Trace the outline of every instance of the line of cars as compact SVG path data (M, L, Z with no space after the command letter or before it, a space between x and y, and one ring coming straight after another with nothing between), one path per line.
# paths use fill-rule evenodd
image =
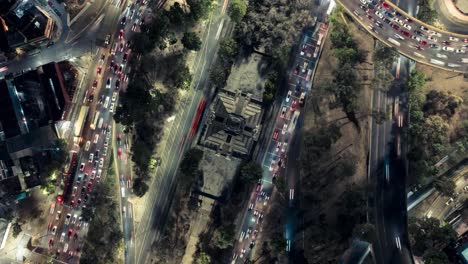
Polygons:
M375 0L370 2L367 0L360 0L361 2L360 8L365 12L365 17L372 22L368 26L374 33L379 34L379 29L386 29L385 23L397 33L393 34L396 39L405 40L405 37L414 40L417 44L413 45L413 47L419 50L424 50L425 46L435 49L442 49L443 51L459 53L465 53L468 46L468 44L461 44L464 43L468 43L468 39L462 39L450 36L448 37L444 36L439 32L430 29L422 25L415 29L411 18L405 16L396 10L384 1L380 0L380 1ZM352 12L362 20L364 19L360 11L356 10ZM444 45L437 45L439 39L447 39L440 42Z

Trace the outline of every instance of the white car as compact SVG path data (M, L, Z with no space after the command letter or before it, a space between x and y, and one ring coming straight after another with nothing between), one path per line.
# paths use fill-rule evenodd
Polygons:
M77 218L77 214L74 214L73 218L72 219L71 223L74 224L76 223L78 216Z
M466 51L462 49L456 49L455 52L458 53L465 53Z
M55 235L56 234L57 226L53 226L52 231L52 235Z
M285 105L282 109L280 116L282 118L284 118L287 111L287 107Z
M85 168L85 163L81 163L80 166L80 171L83 172Z
M239 239L239 242L242 242L245 236L245 231L242 231Z
M107 156L108 147L106 146L104 146L103 151L103 156Z
M94 154L92 153L90 153L88 161L88 163L92 163L94 160Z
M116 103L111 103L109 108L109 112L112 113L114 112L115 104Z
M282 147L281 151L284 152L288 151L287 150L288 143L286 142L284 142L282 146Z
M269 167L269 171L273 171L275 164L276 166L276 161L274 160L272 160L270 166Z
M280 142L278 142L275 149L276 152L279 152L281 148L282 143Z
M286 103L288 103L290 101L292 93L292 91L288 91L286 99Z
M64 253L67 253L68 249L68 243L65 243L63 250Z
M395 18L395 21L401 25L405 24L404 23L401 19L397 18Z
M285 134L288 128L288 124L286 123L283 125L282 134Z
M99 168L102 168L103 166L104 159L102 158L100 158L99 163Z
M453 47L445 46L441 48L443 49L441 50L452 52L456 51L455 50Z
M109 77L106 83L106 88L109 89L111 88L112 79L113 78Z
M394 36L399 39L404 40L404 37L398 34L395 34Z
M95 134L93 142L95 144L97 144L99 139L99 134Z
M426 27L422 26L420 26L420 29L423 31L427 32L430 30Z
M433 37L434 36L430 36L429 35L428 40L435 42L437 42L437 38Z
M113 92L112 98L112 102L115 102L118 94L118 92Z
M383 14L378 11L376 11L375 14L381 19L383 19Z
M411 26L408 24L404 24L403 27L409 30L411 30Z
M457 42L461 39L454 37L449 37L450 42L451 41Z
M104 108L107 108L109 106L110 98L111 97L107 96L104 103Z
M59 211L61 210L57 211L56 220L59 220L61 216L61 211Z
M85 151L89 151L90 146L91 142L89 141L87 141L85 145Z
M65 232L62 232L60 239L60 242L64 242L65 236Z

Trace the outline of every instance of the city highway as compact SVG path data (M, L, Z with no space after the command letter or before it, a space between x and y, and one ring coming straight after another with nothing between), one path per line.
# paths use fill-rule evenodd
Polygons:
M114 29L116 33L108 47L114 46L112 42L122 44L116 49L102 49L95 57L95 61L89 69L89 80L85 87L86 91L83 100L83 104L89 104L90 108L82 135L82 139L79 143L79 148L71 151L77 152L76 171L71 172L72 182L70 200L65 199L64 203L54 202L51 207L49 224L47 232L51 236L45 238L50 248L54 250L56 259L70 263L79 261L83 238L87 232L87 223L81 220L81 209L85 206L92 206L89 202L93 186L101 181L105 176L108 165L107 158L111 155L112 146L117 145L116 156L127 156L118 154L122 136L113 137L112 116L117 106L119 89L125 86L125 66L124 55L128 59L131 54L126 43L131 31L130 18L126 26L119 23L121 10L117 9L114 11ZM126 190L122 189L121 195L125 197L124 193ZM124 231L129 226L124 224ZM110 64L116 65L111 69Z
M174 119L166 122L164 133L170 136L163 143L159 154L161 157L161 165L156 170L149 185L149 189L143 204L143 213L141 222L135 225L135 230L133 235L134 241L135 255L132 263L151 263L152 247L153 243L157 243L164 228L176 185L176 177L178 166L183 156L184 152L190 148L196 137L190 136L189 131L196 114L199 105L202 100L210 100L213 87L209 86L208 79L210 67L214 61L219 41L232 30L232 26L227 17L226 11L228 4L228 0L219 1L207 22L207 27L202 38L202 49L198 52L193 70L194 74L192 86L177 105L176 109L181 109L175 115Z
M371 34L388 45L396 48L399 52L415 61L446 69L453 71L464 72L468 72L468 35L463 35L452 33L442 31L419 21L393 4L393 3L375 0L365 5L362 4L361 0L351 0L349 1L337 0L348 12L353 17Z

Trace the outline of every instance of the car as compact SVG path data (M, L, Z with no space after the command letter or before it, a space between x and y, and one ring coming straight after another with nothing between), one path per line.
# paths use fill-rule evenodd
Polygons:
M430 41L437 42L437 38L436 38L432 36L428 36L428 40Z
M451 204L454 200L455 199L451 198L445 203L447 206Z
M88 163L92 163L94 160L94 154L92 153L90 153L88 161Z
M297 103L297 101L295 100L293 100L290 107L290 110L293 111L295 110Z
M94 99L94 94L90 94L92 95L89 95L88 100L88 102L92 103Z
M64 242L65 236L66 233L64 232L63 231L60 237L60 242Z
M56 234L57 226L56 225L52 227L52 235L55 235Z
M116 63L113 68L113 69L114 74L117 74L118 69L119 65L120 64Z
M285 113L286 115L287 109L285 105L282 109L280 116L281 118L285 118Z
M265 196L264 203L263 203L265 207L267 205L269 200L270 200L270 196Z
M241 251L241 255L240 253L239 258L241 258L241 260L244 256L246 252L246 249L242 249Z
M395 18L394 21L403 26L404 24L404 23L401 19L397 18Z
M105 58L105 54L102 54L100 58L99 63L100 64L102 65L104 62Z
M375 13L378 17L382 19L384 17L383 14L378 11L375 11Z
M410 25L406 24L404 24L403 27L409 30L411 30L412 27Z
M461 39L454 37L449 37L450 42L451 41L457 42Z
M283 153L287 151L288 143L286 142L284 142L282 146L281 152L283 152Z
M451 46L452 43L448 41L443 41L442 43L447 46Z
M269 167L269 171L273 171L276 164L276 161L273 159L271 162Z
M98 144L97 143L99 139L99 134L95 134L93 142L94 144Z
M367 9L367 6L363 5L359 5L361 6L359 7L365 11L367 11L368 7Z
M122 150L120 146L118 149L118 158L121 159Z
M245 231L242 231L239 239L239 242L242 242L245 237Z
M430 31L429 29L428 34L433 35L435 35L439 37L442 37L442 34L438 32L431 30Z
M65 225L69 225L71 218L71 214L67 214L66 217L65 221Z
M100 66L98 66L97 70L97 74L98 76L101 75L102 71L102 67Z
M118 94L118 92L113 92L112 97L111 101L112 99L112 102L115 102Z
M119 52L123 52L124 48L124 44L122 43L120 43L119 48Z
M87 151L89 151L90 146L91 142L89 141L87 141L85 145L85 146L84 150Z
M120 86L120 81L118 78L115 83L115 89L117 89L118 90Z
M380 21L376 21L375 24L381 28L385 27L384 26Z
M463 54L467 52L463 49L457 49L456 48L455 53Z
M419 36L424 36L423 32L422 32L418 30L414 30L414 33Z
M427 32L430 30L428 28L424 26L420 26L420 29L423 31Z
M99 157L99 155L100 151L98 150L96 150L94 155L96 156L93 158L98 159Z
M69 228L68 231L68 238L70 238L73 233L73 229L71 228Z
M105 159L101 158L99 160L99 168L103 168L104 160Z
M374 19L372 15L368 14L366 15L369 20L374 21Z
M95 79L93 82L92 88L95 89L97 87L98 83L97 79L96 81Z
M386 13L385 11L386 16L392 19L395 17L392 13L387 11Z
M262 180L260 179L257 183L256 188L256 192L260 192L263 186L262 185Z
M116 103L111 103L109 108L109 112L112 113L114 112L115 104Z
M307 61L305 62L304 63L302 69L302 73L305 73L307 69L309 63Z
M254 230L252 233L251 238L251 240L255 240L258 233L258 230Z
M250 203L248 210L252 210L254 207L254 203Z
M87 189L88 191L91 190L93 182L92 184L92 181L89 181L87 184Z
M292 93L292 91L288 91L286 98L286 99L287 104L290 100Z
M413 35L412 34L411 39L417 40L418 42L422 39L420 37Z
M279 132L279 131L280 130L276 129L273 134L273 139L276 140L277 140Z
M395 34L394 36L399 39L404 40L404 37L398 34Z
M303 105L305 100L305 97L306 93L304 92L302 92L299 100L299 104Z
M121 66L123 65L120 65L117 72L118 74L122 74L123 67Z
M279 152L281 148L282 143L281 142L277 142L277 144L275 150L277 152Z
M400 33L401 33L405 36L409 38L411 38L412 35L408 32L403 30L401 30Z
M83 172L85 167L85 163L81 163L80 166L80 171Z
M393 23L392 28L395 30L399 30L400 28L398 25L394 24Z
M112 81L111 77L109 77L106 82L106 88L109 89L111 88L111 81Z
M123 63L125 64L127 62L128 56L128 52L127 52L123 55L122 62Z
M384 18L383 21L388 24L392 23L391 22L388 18Z
M455 50L453 47L445 46L441 48L443 49L441 50L452 52L456 51Z
M110 34L108 34L105 39L105 43L104 41L105 45L108 45L110 40Z
M427 41L423 40L420 40L419 43L425 46L428 46L429 45Z
M137 25L136 21L132 26L131 30L132 32L136 31Z
M433 48L436 49L440 47L436 44L430 44L430 48Z
M119 32L119 37L118 35L119 40L122 40L124 36L124 31L122 28Z
M368 3L367 0L360 0L362 4L366 5Z
M391 6L386 3L384 2L383 1L381 5L383 5L381 6L388 10L390 10L391 7L389 7Z
M420 47L422 46L417 45L414 47L418 50L424 50L424 48Z
M127 17L125 16L123 16L121 20L121 25L125 25L126 23L126 21Z

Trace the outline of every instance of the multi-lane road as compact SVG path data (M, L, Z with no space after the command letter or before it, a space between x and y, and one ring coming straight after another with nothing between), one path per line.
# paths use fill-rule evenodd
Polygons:
M394 47L402 54L416 61L453 71L468 72L468 35L463 35L442 31L420 21L402 10L389 1L367 0L354 0L348 1L338 0L343 7L368 31L377 38L390 46Z

